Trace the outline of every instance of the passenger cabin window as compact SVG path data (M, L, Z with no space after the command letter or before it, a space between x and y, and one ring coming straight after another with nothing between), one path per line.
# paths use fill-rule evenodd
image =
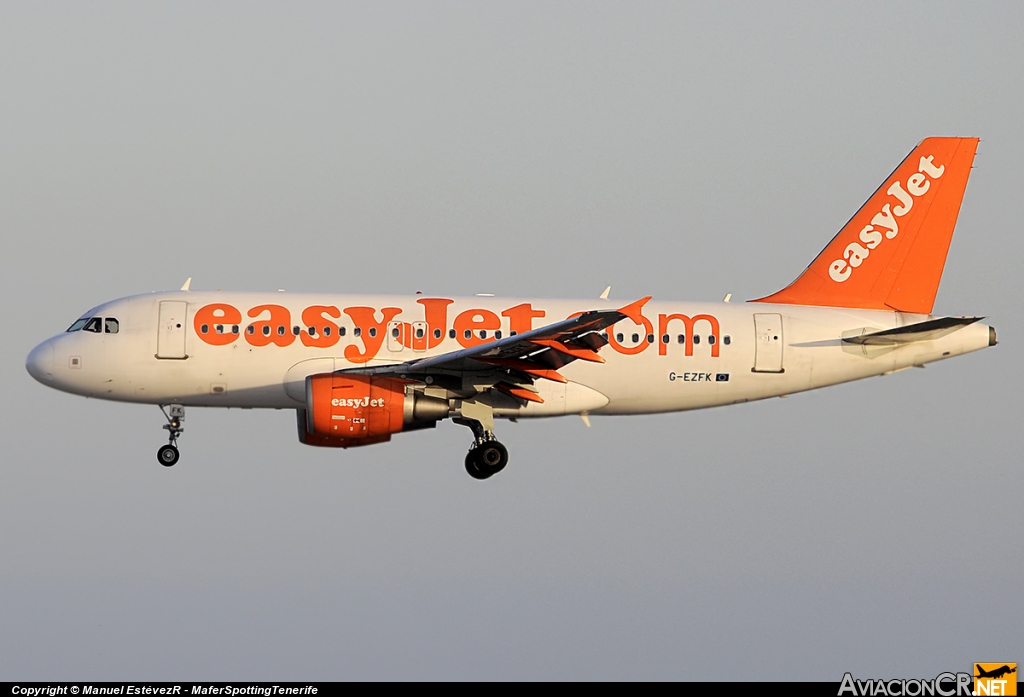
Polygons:
M454 329L450 329L449 332L449 337L453 339L457 338L456 337L456 330Z
M353 332L355 337L360 337L361 335L361 328L359 327L355 327Z
M439 329L434 329L433 334L434 338L436 339L440 339L442 335L442 331Z
M624 336L622 332L616 334L616 340L621 344L624 340Z
M633 344L634 343L638 343L639 341L639 334L635 333L631 336Z
M647 341L649 344L653 344L655 340L655 336L653 334L649 334L647 337Z
M700 336L698 335L694 335L693 338L693 343L695 344L699 344L700 342Z
M346 334L346 327L343 326L339 327L338 332L339 336L344 337Z
M502 338L502 334L501 330L497 330L495 333L495 339L499 340Z
M680 333L677 337L677 343L681 345L685 343L685 335Z
M723 337L723 341L725 345L730 345L731 343L731 335L727 335Z
M101 318L95 317L89 319L83 328L83 331L91 332L96 333L101 333L102 329L101 322Z
M325 325L323 329L323 335L326 336L330 336L331 334L331 328L332 327Z
M66 331L69 332L73 332L82 330L90 318L83 318L75 321Z
M105 333L111 334L115 334L119 332L119 321L115 318L105 318Z
M708 339L708 343L712 345L716 344L716 339L715 335L709 335Z

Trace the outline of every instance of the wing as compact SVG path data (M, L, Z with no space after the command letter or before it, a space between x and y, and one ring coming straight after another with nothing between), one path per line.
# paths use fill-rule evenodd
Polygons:
M523 401L543 401L531 385L538 379L568 382L557 370L575 360L603 363L604 359L598 353L609 341L602 331L627 317L641 323L640 310L650 300L649 296L616 310L594 310L533 330L498 340L492 340L477 346L432 357L381 366L362 366L337 372L341 373L399 377L409 380L464 390L460 379L458 387L449 379L472 373L476 392L492 388Z

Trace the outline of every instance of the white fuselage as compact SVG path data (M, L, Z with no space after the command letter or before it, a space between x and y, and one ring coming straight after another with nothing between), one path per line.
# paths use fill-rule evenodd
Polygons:
M252 408L304 408L305 376L363 366L391 364L455 351L475 343L550 324L585 310L612 309L622 304L605 300L560 300L477 297L430 299L420 296L357 296L284 293L237 293L176 291L134 296L105 303L82 316L117 319L117 333L77 331L58 334L30 353L27 368L42 383L77 395L128 402ZM536 384L544 403L494 405L496 417L554 416L568 413L631 414L688 410L774 397L891 372L984 348L994 343L994 332L982 323L971 324L938 339L888 346L869 346L842 342L844 337L921 322L929 317L892 312L753 303L650 302L643 307L644 324L624 320L607 331L612 343L599 351L606 363L576 361L561 369L568 385L541 380ZM211 315L210 306L235 308L238 318L229 311ZM471 385L472 373L456 377Z

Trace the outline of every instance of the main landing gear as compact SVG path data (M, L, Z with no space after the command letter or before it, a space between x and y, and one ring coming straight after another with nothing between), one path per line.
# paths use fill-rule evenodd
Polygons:
M169 411L161 404L160 408L168 422L162 427L169 432L169 443L158 450L157 459L160 464L166 467L171 467L178 462L180 455L176 443L177 439L184 430L182 423L185 417L184 405L169 405Z
M508 462L509 458L508 452L504 445L496 440L493 431L493 421L489 424L492 428L488 430L480 420L462 417L453 419L455 423L467 426L473 430L475 440L465 459L465 467L469 475L475 479L480 480L487 479L504 469Z
M509 456L506 447L496 440L491 440L481 444L475 444L467 454L465 460L465 466L468 473L474 478L480 480L486 479L501 471L508 463Z

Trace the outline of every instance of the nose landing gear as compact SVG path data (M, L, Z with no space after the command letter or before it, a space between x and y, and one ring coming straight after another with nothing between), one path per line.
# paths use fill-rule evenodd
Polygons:
M184 406L180 405L169 405L169 411L161 404L160 408L168 422L162 427L169 432L169 443L158 450L157 459L160 464L166 467L171 467L178 462L180 455L176 443L177 439L184 430L182 423L185 417Z

